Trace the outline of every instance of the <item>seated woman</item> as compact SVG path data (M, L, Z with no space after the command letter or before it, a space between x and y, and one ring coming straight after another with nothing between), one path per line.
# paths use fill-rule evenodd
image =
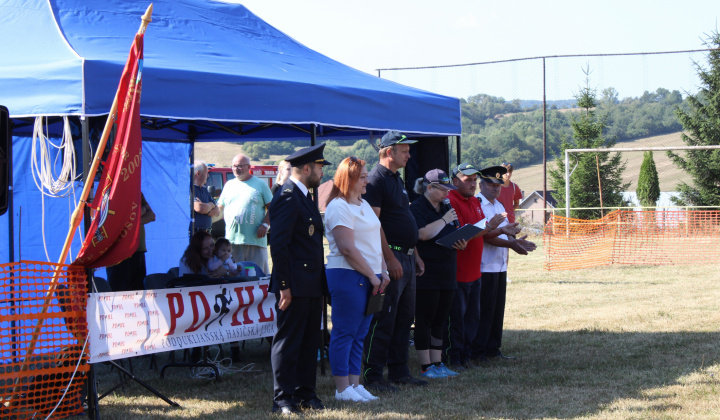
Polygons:
M200 274L207 275L214 278L224 276L228 274L228 269L222 264L214 270L209 270L208 263L213 257L214 245L215 244L211 234L205 231L198 231L192 236L189 244L180 260L179 267L179 271L178 275L182 276L186 274Z
M364 339L368 331L372 316L365 314L369 294L382 293L390 281L385 263L382 258L380 222L372 208L362 197L366 190L368 172L363 160L351 157L343 160L338 166L325 215L326 233L330 252L327 258L326 272L328 287L332 300L332 320L333 326L329 345L330 363L336 387L335 399L362 402L377 399L359 383Z

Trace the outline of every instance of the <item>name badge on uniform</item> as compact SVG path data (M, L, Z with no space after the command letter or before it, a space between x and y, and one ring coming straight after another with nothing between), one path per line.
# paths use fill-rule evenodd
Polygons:
M314 236L313 235L315 231L315 229L314 225L310 225L308 229L308 232L310 236Z

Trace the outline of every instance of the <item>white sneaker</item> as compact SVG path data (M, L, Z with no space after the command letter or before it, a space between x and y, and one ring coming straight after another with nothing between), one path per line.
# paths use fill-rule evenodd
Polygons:
M352 385L350 385L340 394L336 389L335 396L336 400L350 401L357 402L362 402L369 401L356 392Z
M378 400L378 397L373 395L368 391L365 389L363 385L359 385L354 387L355 392L368 401Z

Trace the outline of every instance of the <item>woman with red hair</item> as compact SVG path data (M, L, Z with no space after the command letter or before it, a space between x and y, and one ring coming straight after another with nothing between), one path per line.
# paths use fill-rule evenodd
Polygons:
M333 326L329 348L331 368L336 386L335 399L362 402L378 399L359 384L364 339L368 331L372 315L365 315L369 294L382 293L390 280L382 255L380 231L381 224L373 209L362 197L368 182L368 172L364 161L355 157L350 157L343 160L337 168L325 215L326 231L330 252L327 258L326 274L332 305L332 320Z

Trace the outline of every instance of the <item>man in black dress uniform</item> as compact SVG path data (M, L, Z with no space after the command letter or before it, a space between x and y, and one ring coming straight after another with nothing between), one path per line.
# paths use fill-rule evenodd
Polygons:
M291 415L304 408L320 410L326 408L315 394L317 355L321 337L322 295L326 287L323 244L323 222L316 203L309 197L308 188L318 188L323 174L323 166L331 164L323 158L324 144L299 150L285 159L292 165L291 175L274 197L270 206L270 221L273 228L270 243L273 266L269 290L276 294L277 329L272 345L271 359L274 378L274 393L273 412Z

